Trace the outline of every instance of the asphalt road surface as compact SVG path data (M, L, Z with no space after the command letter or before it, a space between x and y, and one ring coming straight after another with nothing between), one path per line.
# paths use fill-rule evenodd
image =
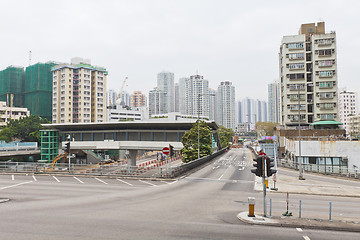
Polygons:
M248 210L247 199L251 195L260 198L261 194L253 191L254 183L254 176L250 173L251 161L250 152L246 149L236 149L216 158L210 163L187 177L178 180L168 181L156 181L129 179L120 179L48 176L16 175L0 175L0 198L9 198L10 202L0 203L1 222L0 227L1 239L130 239L268 239L360 239L360 233L300 229L249 225L242 222L235 216L240 212Z

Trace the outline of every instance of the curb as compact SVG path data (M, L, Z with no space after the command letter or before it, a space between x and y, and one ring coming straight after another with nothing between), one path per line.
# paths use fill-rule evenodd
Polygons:
M324 230L339 231L356 232L360 232L360 224L350 222L340 221L323 221L316 219L284 219L280 218L280 219L267 218L259 215L254 215L257 217L248 217L246 212L242 212L237 214L237 218L241 221L248 224L257 225L264 225L277 227L298 228L309 229ZM314 225L314 223L321 224L323 225ZM294 222L284 222L289 220ZM340 225L348 225L346 226L338 226Z

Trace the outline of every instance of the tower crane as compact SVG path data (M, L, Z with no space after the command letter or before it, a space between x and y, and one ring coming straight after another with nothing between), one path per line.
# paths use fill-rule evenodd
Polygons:
M115 101L115 105L117 103L118 99L121 99L123 89L128 78L129 77L125 77L125 78L120 89L120 91Z

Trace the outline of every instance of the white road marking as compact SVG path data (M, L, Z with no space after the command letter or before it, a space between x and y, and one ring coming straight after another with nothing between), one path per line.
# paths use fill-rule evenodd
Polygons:
M171 183L164 181L160 181L167 184L171 184Z
M81 183L84 184L84 182L79 179L78 178L74 176L75 179Z
M31 183L34 181L29 181L27 182L19 183L17 184L4 187L0 188L0 190L2 190L14 187L26 184Z
M179 181L177 180L174 181L168 184L173 184Z
M158 185L152 184L152 183L140 180L139 179L140 182L148 184L152 186L158 187L156 186Z
M220 179L222 178L224 174L222 174L218 179L218 180L222 180Z
M14 175L12 175L12 179L14 182Z
M117 180L128 185L133 186L132 184L127 182L120 179L115 179Z
M298 232L302 232L304 231L300 228L296 228L296 229Z
M52 177L58 182L60 182L59 178L58 180L55 176Z
M240 171L244 170L246 168L244 167L240 167L239 170Z
M307 240L312 240L307 236L303 236L304 239Z
M32 176L35 182L36 181L37 181L36 177L34 175Z
M109 184L104 181L95 177L95 179L105 184Z

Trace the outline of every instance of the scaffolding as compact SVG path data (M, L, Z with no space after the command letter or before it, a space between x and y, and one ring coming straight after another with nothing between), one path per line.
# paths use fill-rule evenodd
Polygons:
M59 148L60 147L61 147L60 143L59 132L56 130L41 130L41 162L52 162L55 157L58 156Z
M45 63L38 63L30 66L26 68L25 95L25 107L29 109L29 110L32 115L36 115L46 119L50 121L52 120L52 90L53 78L51 70L57 64L53 62L49 62Z
M11 101L10 97L12 93L13 95L13 102L12 106L17 107L25 107L24 100L24 92L25 74L24 67L10 66L5 69L1 71L0 72L0 101L4 101L7 102L7 106L11 106Z

